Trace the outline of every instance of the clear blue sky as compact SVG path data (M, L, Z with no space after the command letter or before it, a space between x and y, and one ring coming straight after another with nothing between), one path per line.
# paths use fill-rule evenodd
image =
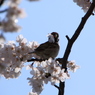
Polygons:
M81 8L74 3L73 0L42 0L38 2L29 2L26 0L22 0L22 2L20 5L20 7L24 8L27 14L27 17L23 19L19 19L19 23L22 27L23 29L18 33L8 33L4 34L7 39L7 41L11 40L15 40L18 35L21 34L29 41L37 41L38 43L42 43L46 41L47 41L47 39L46 35L54 31L58 32L60 36L60 51L58 57L62 57L66 48L67 40L64 35L68 35L70 37L72 36L79 24L81 20L81 19L84 15L85 14ZM95 95L95 78L94 74L95 70L95 27L95 16L91 16L87 22L84 28L81 33L81 34L77 40L74 44L72 51L69 57L69 60L75 60L77 65L79 65L81 68L77 70L78 71L74 73L70 73L71 77L70 79L66 80L65 95ZM30 72L24 68L23 67L22 74L17 78L19 79L12 79L6 80L5 78L1 77L0 80L0 95L27 95L29 91L30 93L31 88L28 84L28 82L27 77L31 77L32 76L28 73ZM46 87L45 88L41 94L42 95L58 95L58 93L57 89L49 84L44 86Z

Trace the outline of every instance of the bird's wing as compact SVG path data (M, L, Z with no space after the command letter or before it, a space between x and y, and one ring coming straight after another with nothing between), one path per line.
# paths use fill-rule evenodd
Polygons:
M36 47L35 51L42 51L46 49L50 46L49 43L50 42L46 42L42 44L37 48Z
M42 44L37 48L34 50L40 52L47 50L48 51L52 51L52 49L57 48L59 48L59 45L52 43L46 42Z

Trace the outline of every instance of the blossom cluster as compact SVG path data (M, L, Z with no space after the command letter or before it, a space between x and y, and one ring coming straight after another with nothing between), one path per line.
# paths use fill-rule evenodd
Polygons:
M85 12L87 12L92 2L92 0L73 0L76 4L77 2L77 5L81 7L84 11ZM95 13L95 8L94 11Z
M75 71L81 67L77 65L76 65L75 61L71 60L73 61L68 61L67 64L68 70L73 72L77 72Z
M27 67L31 69L32 69L30 73L32 76L32 78L28 78L29 82L29 85L32 86L32 92L28 93L31 95L30 93L37 93L39 95L42 91L44 87L44 84L48 84L46 83L51 82L51 85L55 85L55 84L60 82L61 80L63 82L70 77L69 76L66 72L63 71L66 69L61 69L61 68L58 61L56 61L51 58L50 59L40 62L34 62L35 65L36 63L36 67L31 66L31 65Z
M51 58L50 59L40 62L35 61L33 64L37 64L36 65L34 68L33 65L30 65L26 68L31 69L30 74L33 76L30 78L28 78L29 82L29 85L32 86L32 91L28 94L31 95L39 95L42 91L44 87L44 84L47 84L49 81L51 84L52 85L57 85L55 84L61 82L59 81L63 82L67 79L71 78L69 77L71 76L67 73L69 72L65 72L65 69L61 69L60 63L58 61L54 60ZM67 68L71 71L75 72L75 71L80 67L76 65L74 61L68 61L67 66Z
M16 43L13 41L9 41L8 43L4 44L0 44L0 75L4 76L6 78L16 78L20 75L22 67L23 67L25 62L27 62L25 61L33 56L31 55L26 54L29 53L29 52L35 50L33 49L37 48L38 44L37 42L31 42L27 43L27 40L21 35L19 35L16 40L16 41L18 44L17 46Z
M24 10L18 7L21 1L22 0L8 0L8 8L6 12L7 12L5 18L4 19L0 21L0 29L5 32L18 32L21 28L22 27L17 24L18 20L18 18L22 18L25 17L25 13Z

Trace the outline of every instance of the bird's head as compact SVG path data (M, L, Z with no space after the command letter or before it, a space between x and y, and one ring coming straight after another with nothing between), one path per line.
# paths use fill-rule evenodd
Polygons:
M48 37L48 41L52 43L57 43L59 40L59 34L57 32L53 32L49 34Z

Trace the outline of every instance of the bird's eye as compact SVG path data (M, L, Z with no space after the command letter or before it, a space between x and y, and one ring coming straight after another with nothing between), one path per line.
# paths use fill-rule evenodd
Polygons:
M59 37L57 36L59 35L55 34L55 38Z

